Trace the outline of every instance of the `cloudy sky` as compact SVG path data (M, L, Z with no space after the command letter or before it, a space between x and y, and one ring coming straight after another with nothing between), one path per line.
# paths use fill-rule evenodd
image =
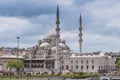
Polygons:
M119 52L120 50L120 4L120 0L0 0L0 46L9 47L16 47L17 39L15 37L20 36L20 47L23 48L31 47L35 45L36 45L38 40L44 38L44 34L45 36L51 29L55 29L56 25L55 23L56 15L56 7L58 3L60 10L60 19L61 25L60 23L61 33L61 38L66 40L67 43L73 51L77 52L79 51L78 46L79 48L78 41L78 36L79 30L78 32L79 24L79 19L80 13L82 14L83 26L83 52L93 52L97 51L108 52L106 51Z

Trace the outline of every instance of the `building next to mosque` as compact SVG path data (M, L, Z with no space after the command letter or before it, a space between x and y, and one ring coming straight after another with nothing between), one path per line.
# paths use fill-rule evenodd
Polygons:
M108 55L106 55L102 53L95 53L83 54L82 51L82 22L81 15L80 16L79 38L79 48L80 50L78 54L74 53L66 43L66 41L61 39L60 36L60 30L59 23L60 25L59 16L59 9L57 6L56 21L56 29L52 31L51 31L46 35L45 36L42 40L38 40L38 44L33 47L28 49L30 52L29 58L27 58L24 60L25 66L24 64L24 69L26 72L33 71L31 72L36 72L45 73L45 72L49 73L53 72L57 74L58 73L74 72L78 72L95 73L102 72L111 71L115 69L115 59Z
M15 61L20 60L24 60L24 57L23 56L19 56L11 54L5 55L7 54L0 56L0 72L7 72L11 69L10 68L9 68L6 66L8 61L12 61L10 60ZM12 71L16 71L16 69L12 69L10 70Z

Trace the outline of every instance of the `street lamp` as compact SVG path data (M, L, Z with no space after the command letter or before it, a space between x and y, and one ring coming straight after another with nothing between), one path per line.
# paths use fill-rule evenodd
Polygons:
M18 63L18 58L19 46L19 41L20 37L16 37L17 39L17 61ZM18 67L17 69L17 79L18 77Z
M20 37L16 37L17 39L17 58L18 58L19 46L19 41Z

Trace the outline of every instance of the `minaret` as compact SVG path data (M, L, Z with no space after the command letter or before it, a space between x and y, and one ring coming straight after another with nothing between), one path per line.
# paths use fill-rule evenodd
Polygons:
M61 69L60 58L59 45L60 36L60 32L59 23L60 25L59 16L59 7L57 6L56 20L56 48L55 61L55 70L56 74L60 73L61 71L61 70L60 67Z
M79 32L79 54L82 54L82 40L83 42L82 37L82 20L81 15L80 13L79 25L80 23Z
M57 6L56 21L56 34L57 32L56 37L56 46L57 50L56 48L56 53L59 54L59 44L60 32L59 34L60 30L59 23L60 25L59 16L59 7Z

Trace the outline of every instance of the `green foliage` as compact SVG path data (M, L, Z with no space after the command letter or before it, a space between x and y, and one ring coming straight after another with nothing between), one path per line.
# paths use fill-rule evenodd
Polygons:
M120 62L120 57L116 57L116 61L115 63L116 65L119 60Z
M16 67L17 69L25 67L24 66L24 64L22 60L18 60L16 63Z
M69 78L73 78L77 79L78 78L82 78L95 77L99 77L100 75L96 73L97 74L89 74L82 72L78 72L80 73L71 74L69 73L60 75L63 77Z
M117 67L120 67L120 60L118 60L116 64Z
M75 74L75 78L85 78L89 77L89 75L83 72L78 72L80 73Z
M51 75L54 75L55 73L56 72L52 71Z
M120 67L120 57L116 57L116 62L115 63L117 67Z
M90 74L89 77L99 77L101 75L99 74Z
M16 67L16 65L15 61L11 60L9 62L8 60L6 67L9 68L10 68L10 71L11 69Z
M0 47L0 50L4 49L4 47Z
M81 75L87 74L83 72L80 72L76 74Z
M24 63L20 60L17 61L11 60L9 62L8 60L6 67L9 68L11 69L9 70L14 69L19 69L24 67Z
M61 74L61 77L72 78L73 76L73 74L68 73L66 74Z

